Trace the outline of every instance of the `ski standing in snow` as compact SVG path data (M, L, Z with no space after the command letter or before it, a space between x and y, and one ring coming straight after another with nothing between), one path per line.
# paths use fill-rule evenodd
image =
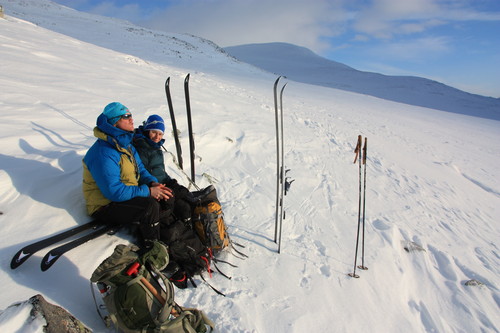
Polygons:
M177 155L177 159L180 169L184 169L183 168L182 149L180 144L177 127L175 117L172 101L170 90L170 77L168 77L165 83L165 90L170 117L172 125L172 130L174 138L176 149Z
M191 173L191 180L194 185L196 183L195 176L195 163L194 165L195 157L195 148L193 132L192 124L191 109L190 101L189 86L189 82L190 74L187 74L184 83L185 99L186 103L186 107L188 126L189 141L190 151Z
M189 89L189 84L190 74L188 73L185 78L184 83L184 87L186 107L188 127L189 144L190 152L190 162L191 174L190 178L188 177L190 183L198 190L201 189L196 185L195 176L195 147L193 131L192 124L191 109ZM168 77L165 83L165 90L169 111L175 143L178 163L181 170L183 170L183 165L182 150L181 145L179 139L171 95L170 90L170 77Z
M281 245L282 223L285 218L284 201L284 197L287 193L293 180L292 180L286 175L289 169L285 169L284 158L284 136L283 113L283 92L287 84L285 82L280 91L279 101L278 98L278 89L280 78L283 76L279 76L275 81L273 90L274 94L275 117L276 131L277 170L276 171L276 201L275 224L274 242L278 244L278 248L277 252L280 253L281 249Z

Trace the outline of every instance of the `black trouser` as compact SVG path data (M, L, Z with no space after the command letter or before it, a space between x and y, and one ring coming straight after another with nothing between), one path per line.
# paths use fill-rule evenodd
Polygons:
M142 241L146 243L153 240L158 240L160 236L160 220L169 215L171 215L171 212L161 211L159 202L151 197L137 197L130 200L122 202L112 202L106 206L103 207L95 213L94 212L93 217L109 225L118 225L129 226L133 224L137 224L139 229L139 233Z
M192 208L187 198L192 195L190 191L185 187L181 185L174 179L173 179L165 184L168 187L173 191L174 195L173 212L176 219L181 220L185 220L191 218Z

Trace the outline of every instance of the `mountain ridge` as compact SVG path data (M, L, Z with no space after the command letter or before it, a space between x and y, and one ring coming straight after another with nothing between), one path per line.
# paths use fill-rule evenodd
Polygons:
M360 71L341 63L321 57L307 48L285 43L273 43L251 44L222 48L211 41L197 36L153 30L135 25L127 21L80 12L47 0L40 0L28 3L24 1L7 0L4 6L5 13L27 20L45 28L90 43L116 51L139 57L144 60L187 69L215 73L220 72L220 66L241 73L240 63L225 60L233 58L268 72L286 76L290 80L363 94L401 103L489 119L500 120L500 99L472 94L450 87L438 82L418 77L392 76ZM135 41L130 43L119 43L124 36ZM210 61L192 61L198 57L210 58ZM86 32L92 24L92 36Z
M227 47L223 49L237 59L262 69L284 76L294 81L354 92L402 103L445 111L497 120L500 120L500 98L487 97L466 92L429 79L411 76L392 76L376 73L360 71L341 63L321 57L309 49L291 44L285 43L256 43Z

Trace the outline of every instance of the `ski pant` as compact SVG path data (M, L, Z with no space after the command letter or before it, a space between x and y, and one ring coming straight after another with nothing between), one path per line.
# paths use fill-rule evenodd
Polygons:
M160 220L169 219L173 211L166 206L166 210L162 209L158 201L151 197L138 197L122 202L113 202L103 207L93 214L93 217L108 225L117 225L128 226L137 225L138 227L140 240L146 245L152 241L160 239Z
M181 185L174 179L165 183L166 186L173 190L174 196L174 200L172 205L174 216L175 214L175 219L180 220L187 220L191 218L192 208L188 198L193 196L191 192L185 187Z

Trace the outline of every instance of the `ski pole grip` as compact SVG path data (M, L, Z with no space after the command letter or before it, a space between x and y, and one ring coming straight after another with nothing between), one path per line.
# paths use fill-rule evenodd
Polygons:
M364 145L363 150L363 162L364 166L366 164L367 154L367 138L365 137Z
M362 154L361 153L362 140L362 136L360 135L358 135L358 139L357 144L355 150L355 155L354 164L355 164L358 158L358 155ZM360 159L361 161L361 157L360 155Z

